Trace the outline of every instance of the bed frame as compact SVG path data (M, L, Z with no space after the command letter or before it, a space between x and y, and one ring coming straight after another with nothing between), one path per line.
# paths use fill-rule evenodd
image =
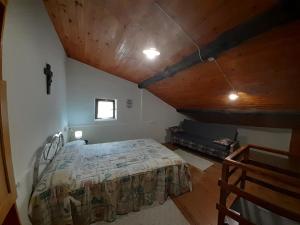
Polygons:
M300 165L299 167L300 158L294 156L286 152L269 148L253 145L247 145L234 152L224 160L222 171L222 176L218 183L220 187L220 197L218 205L217 203L218 215L218 225L223 225L225 217L229 217L236 221L242 225L251 225L256 224L253 220L239 212L233 210L233 206L239 201L243 200L258 208L282 218L287 218L300 223L300 212L291 211L277 204L271 203L256 195L252 194L249 190L245 188L248 181L259 186L292 198L300 203ZM278 185L278 181L287 185ZM261 156L259 158L259 152Z
M33 191L45 170L49 165L64 145L64 137L62 133L63 132L58 132L48 139L47 143L42 148L37 151L36 155L36 159L34 167L33 178Z

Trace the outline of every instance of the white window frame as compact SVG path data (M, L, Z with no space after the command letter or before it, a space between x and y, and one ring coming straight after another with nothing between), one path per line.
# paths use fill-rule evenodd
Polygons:
M95 103L94 120L97 121L113 121L117 120L117 99L105 98L95 98ZM98 102L100 102L101 101L106 101L113 102L114 104L114 117L112 118L107 118L103 119L101 118L97 118L98 112Z

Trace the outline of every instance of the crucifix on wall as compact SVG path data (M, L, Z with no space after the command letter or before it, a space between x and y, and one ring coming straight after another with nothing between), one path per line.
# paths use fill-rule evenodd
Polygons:
M47 91L47 95L50 95L51 91L51 85L52 81L53 73L51 70L51 66L48 64L46 64L46 67L44 69L44 73L46 76L46 83Z

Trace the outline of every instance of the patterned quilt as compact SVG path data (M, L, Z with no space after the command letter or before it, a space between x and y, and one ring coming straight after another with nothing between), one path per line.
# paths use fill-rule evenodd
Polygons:
M172 195L176 196L191 190L191 180L188 165L183 159L165 147L153 140L149 139L139 139L137 140L132 140L99 144L65 147L61 150L45 171L34 191L31 198L29 206L29 217L34 225L87 225L97 221L114 221L118 216L132 211L136 211L140 210L142 206L150 205L156 202L161 204L165 202L168 196Z

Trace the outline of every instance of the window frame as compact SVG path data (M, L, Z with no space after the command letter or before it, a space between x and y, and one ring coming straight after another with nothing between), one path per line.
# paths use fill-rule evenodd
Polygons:
M117 104L117 99L100 98L96 98L95 101L95 113L94 117L95 121L104 121L117 120L117 110L116 112L117 108L116 106ZM98 112L98 103L100 102L112 102L113 104L113 117L109 118L97 118Z

